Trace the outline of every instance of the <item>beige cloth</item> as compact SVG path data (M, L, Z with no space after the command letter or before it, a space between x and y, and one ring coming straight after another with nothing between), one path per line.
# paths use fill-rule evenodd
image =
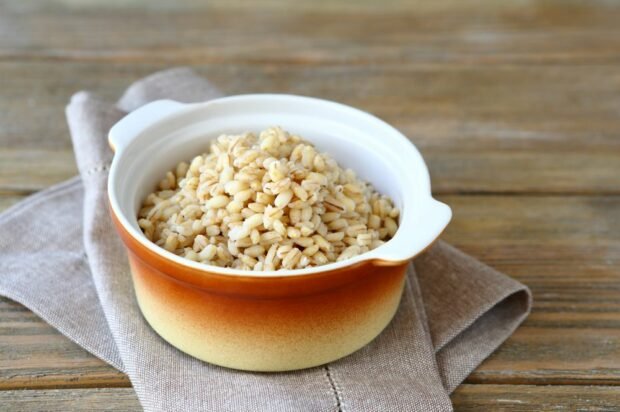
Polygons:
M220 95L216 88L187 69L174 69L152 75L132 85L115 106L85 92L76 93L67 109L67 116L81 176L34 195L0 215L0 293L25 305L79 345L128 375L145 411L447 411L452 409L449 395L473 369L505 340L529 313L532 297L526 287L444 243L440 242L411 265L402 301L396 317L382 334L366 347L345 358L327 365L290 373L251 373L234 371L204 363L182 353L159 338L141 316L135 300L124 249L112 226L107 209L106 193L107 173L112 155L107 145L107 133L110 127L126 113L154 99L167 98L188 102L204 100Z

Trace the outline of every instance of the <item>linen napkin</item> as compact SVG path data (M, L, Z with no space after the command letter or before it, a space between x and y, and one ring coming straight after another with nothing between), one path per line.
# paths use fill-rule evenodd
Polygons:
M79 345L128 375L144 410L153 411L452 411L449 395L479 363L495 350L528 315L531 305L531 294L525 286L440 241L410 265L407 282L399 309L393 321L373 342L350 356L323 366L287 373L253 373L236 371L208 364L186 355L166 343L149 327L139 311L132 287L125 251L112 226L107 207L107 175L112 155L107 142L107 131L125 114L152 100L166 98L187 102L202 101L221 95L215 87L188 69L180 68L156 73L133 84L115 105L87 92L76 93L67 108L67 116L80 176L33 195L0 215L0 293L26 306Z

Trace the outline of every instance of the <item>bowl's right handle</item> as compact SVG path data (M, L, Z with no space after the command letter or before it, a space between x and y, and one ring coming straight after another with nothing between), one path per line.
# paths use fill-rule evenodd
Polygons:
M420 218L410 227L400 227L393 239L382 246L369 252L367 256L373 260L374 264L381 266L388 266L397 265L412 258L425 250L437 240L450 221L452 216L451 208L447 205L432 198L431 198L421 207Z
M118 152L122 150L132 140L140 133L155 122L170 114L178 111L186 105L170 100L158 100L147 104L131 112L115 124L110 130L108 136L108 142L113 151Z

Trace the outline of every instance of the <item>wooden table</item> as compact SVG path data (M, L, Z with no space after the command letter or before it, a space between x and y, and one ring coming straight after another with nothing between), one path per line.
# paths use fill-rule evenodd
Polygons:
M188 65L212 79L225 93L284 92L318 96L347 103L377 114L410 136L427 158L436 196L453 207L454 219L443 238L531 287L535 297L534 311L524 325L451 395L457 410L620 410L620 3L611 1L533 1L455 0L418 2L401 0L331 2L258 0L248 7L241 1L166 1L4 0L0 6L0 209L4 209L30 194L77 174L63 110L72 92L87 88L113 100L134 79L167 66ZM0 410L137 410L139 406L126 376L76 346L20 304L0 298Z

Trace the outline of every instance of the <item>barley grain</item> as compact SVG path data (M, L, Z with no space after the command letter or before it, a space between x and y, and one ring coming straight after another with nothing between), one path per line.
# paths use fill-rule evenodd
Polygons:
M138 213L138 225L148 239L167 250L192 260L213 265L254 271L301 268L345 260L378 247L396 234L400 212L388 197L378 193L368 184L358 179L351 169L344 170L327 154L319 153L313 145L274 126L258 134L220 135L210 146L210 152L193 158L190 162L181 162L158 183L157 190L146 197Z

